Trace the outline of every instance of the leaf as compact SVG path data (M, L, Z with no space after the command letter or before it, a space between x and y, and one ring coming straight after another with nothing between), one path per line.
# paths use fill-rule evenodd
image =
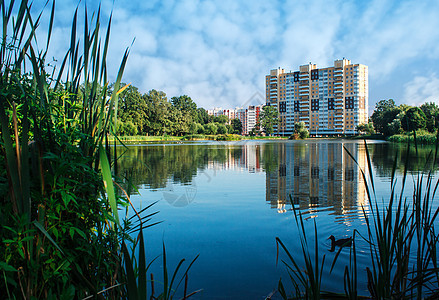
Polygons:
M119 219L117 207L117 203L115 194L114 187L112 180L112 176L110 167L107 156L104 149L102 145L99 146L100 160L101 170L103 178L105 190L106 190L110 206L114 217L117 224L119 224Z
M6 262L0 261L0 270L8 272L17 272L17 268L16 270L13 266L7 264Z

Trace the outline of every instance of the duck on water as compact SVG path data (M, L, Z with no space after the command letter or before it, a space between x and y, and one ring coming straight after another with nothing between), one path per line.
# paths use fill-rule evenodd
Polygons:
M331 241L331 249L328 251L332 252L334 251L336 246L341 247L350 247L352 244L352 239L351 237L347 238L340 239L336 240L334 236L332 234L328 239L332 240Z

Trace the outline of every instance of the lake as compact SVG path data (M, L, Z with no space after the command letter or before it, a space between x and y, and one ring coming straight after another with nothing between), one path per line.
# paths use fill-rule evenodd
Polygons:
M338 238L352 236L354 229L365 234L365 223L363 212L369 213L369 203L361 170L368 174L368 163L364 141L330 140L281 141L195 142L149 144L118 147L118 155L124 153L119 162L118 175L131 179L138 190L130 199L139 210L157 201L148 212L160 211L151 222L164 221L145 230L148 258L152 259L162 254L162 243L165 242L169 268L173 270L181 258L186 258L186 264L199 254L199 258L189 272L189 290L204 289L192 299L263 299L276 288L280 277L288 281L285 266L280 263L276 266L276 246L275 237L279 237L292 253L300 253L300 243L291 202L304 214L306 227L312 242L314 238L314 220L318 229L317 237L321 253L326 255L326 275L336 252L329 252L331 234ZM405 194L410 197L413 187L413 176L424 169L425 160L433 148L427 147L419 148L417 157L413 151L407 154L406 145L397 145L379 141L367 141L377 200L388 201L392 171L396 156L396 178L400 184L407 155L409 159L409 174ZM324 279L323 290L343 291L343 269L349 258L349 249L343 249L334 271ZM358 241L359 279L366 279L364 270L370 263L366 243ZM162 261L159 257L150 268L156 280L162 281ZM364 295L368 295L365 280L358 285Z

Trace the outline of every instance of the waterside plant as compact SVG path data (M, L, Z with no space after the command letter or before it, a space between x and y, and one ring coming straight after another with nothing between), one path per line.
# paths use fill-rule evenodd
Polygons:
M439 212L438 204L433 205L439 184L439 180L434 178L431 161L437 163L439 142L436 142L436 149L430 153L423 169L419 169L413 176L414 190L412 197L405 197L405 191L408 169L408 155L406 157L400 192L398 194L396 175L397 157L395 157L390 186L389 197L386 202L376 198L374 181L372 174L370 155L365 141L368 172L359 168L365 183L367 196L369 200L369 213L363 206L363 214L366 225L366 235L355 230L349 253L349 264L343 267L344 271L344 293L322 290L321 284L325 264L325 254L320 258L317 241L313 248L309 248L307 234L301 212L296 211L292 202L296 225L300 231L301 255L297 256L292 255L280 239L276 238L277 246L286 254L286 258L282 260L290 275L290 280L294 288L292 292L286 292L283 279L279 281L278 291L284 299L356 299L360 298L385 299L434 299L439 295L438 236L436 225ZM370 266L364 270L360 270L357 260L357 251L366 251L370 257ZM367 287L369 295L360 295L365 292L358 290L358 280L360 271L364 271L362 278L367 278ZM336 264L342 248L336 254L329 270L331 272ZM367 249L358 249L357 243L360 239L365 241ZM314 238L317 240L317 226L314 222ZM348 155L358 164L353 156L345 149ZM415 135L415 150L417 153L416 133ZM305 265L298 262L305 260ZM409 143L406 151L410 150Z
M112 16L102 38L100 9L92 15L90 23L87 8L84 12L83 34L78 38L78 8L74 13L70 38L70 46L59 67L47 72L47 55L51 38L55 12L55 1L52 2L46 41L43 50L38 49L43 45L37 42L37 33L43 13L34 18L30 2L23 0L18 4L11 0L8 4L2 0L0 6L3 27L0 54L0 162L0 241L0 294L7 299L145 299L147 284L155 283L147 278L143 230L152 225L151 216L146 210L134 214L134 219L118 217L120 209L135 211L129 199L129 190L120 184L130 180L116 178L114 174L117 169L117 153L110 148L109 136L114 134L117 117L118 94L127 87L120 84L129 53L128 48L122 57L116 81L110 91L107 76L107 56ZM178 265L169 282L166 261L166 253L163 247L165 278L162 288L157 283L149 293L151 299L172 299L175 294L175 280L183 262ZM187 282L188 268L180 279ZM185 289L183 298L189 297ZM139 254L135 256L135 249L139 249ZM139 293L131 289L135 285Z

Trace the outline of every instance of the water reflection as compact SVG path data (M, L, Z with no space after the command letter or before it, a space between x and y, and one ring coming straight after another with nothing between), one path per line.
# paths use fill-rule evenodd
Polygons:
M153 144L140 146L118 147L118 154L123 154L119 162L118 176L129 179L139 189L160 190L175 198L168 201L183 204L191 202L188 197L195 197L196 193L195 178L205 176L209 182L216 173L225 170L232 170L240 172L258 173L266 172L266 200L273 209L277 209L279 213L285 212L291 199L295 205L310 212L326 209L337 215L348 215L359 211L366 202L366 192L360 168L366 171L367 164L366 149L362 142L326 140L317 141L293 141L271 142L264 141L250 142L202 142L179 144ZM402 173L406 160L409 156L409 170L416 171L425 167L425 160L432 148L417 148L418 153L416 157L414 148L407 155L406 146L383 143L373 143L368 146L376 176L390 178L395 156L398 157L396 167L398 172ZM185 185L187 190L183 199L171 194L175 185Z
M359 170L366 168L366 153L364 147L356 143L330 142L325 143L319 142L317 143L307 143L277 144L273 152L279 163L278 170L271 170L266 172L266 198L272 208L276 209L281 213L286 211L285 205L291 201L302 209L329 207L337 214L343 214L350 210L359 208L364 204L366 195L365 186Z

